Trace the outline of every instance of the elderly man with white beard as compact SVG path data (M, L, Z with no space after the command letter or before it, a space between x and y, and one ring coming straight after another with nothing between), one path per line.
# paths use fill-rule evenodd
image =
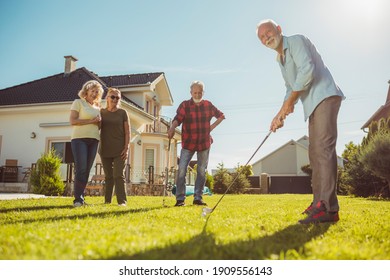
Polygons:
M337 157L336 153L337 129L337 117L341 103L345 97L333 78L313 43L306 37L302 35L283 36L281 27L271 19L260 21L257 27L257 35L262 44L277 52L277 61L280 67L286 86L286 93L283 104L271 123L270 128L273 132L282 127L285 119L289 114L294 112L294 107L299 98L303 105L305 121L309 120L308 128L309 134L309 157L312 170L312 178L313 200L309 207L303 212L308 217L298 221L302 224L329 222L337 222L339 218L339 206L336 192L337 176Z

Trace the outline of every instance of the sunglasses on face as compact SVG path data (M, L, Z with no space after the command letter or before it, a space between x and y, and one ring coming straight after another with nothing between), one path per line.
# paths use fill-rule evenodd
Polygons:
M118 96L110 95L112 96L108 96L113 100L115 99L118 100L121 98Z

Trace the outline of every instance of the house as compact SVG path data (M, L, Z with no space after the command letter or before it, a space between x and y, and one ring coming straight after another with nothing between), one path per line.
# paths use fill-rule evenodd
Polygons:
M296 140L291 140L266 156L252 164L252 168L254 176L259 176L265 173L270 177L270 183L269 192L274 193L312 193L310 176L301 170L301 167L309 164L309 158L308 154L309 140L309 136L304 136ZM337 157L339 166L343 167L343 160L341 157Z
M389 87L387 95L386 103L379 108L367 121L361 128L363 130L367 132L367 129L369 129L369 127L373 122L377 122L381 119L389 119L390 117L390 80L387 82L389 83Z
M262 173L266 173L273 176L306 176L308 175L301 170L302 166L309 164L308 149L309 144L309 140L308 136L304 136L297 140L291 140L269 154L257 161L252 164L252 169L254 174L258 176Z
M131 141L126 173L127 180L135 184L145 183L152 178L160 178L164 172L169 157L172 167L176 167L177 144L180 138L180 133L178 130L168 150L167 128L170 124L170 118L162 117L162 110L164 106L173 106L173 100L164 72L153 73L118 75L101 77L84 67L76 68L77 59L72 56L65 56L65 72L0 90L0 165L4 164L7 159L17 159L19 168L18 182L23 180L23 171L27 169L39 159L42 154L54 148L64 161L61 170L64 181L70 181L72 176L71 163L72 159L70 144L71 127L69 121L70 107L74 99L78 98L78 92L84 83L90 80L97 80L102 84L105 90L109 87L117 87L122 93L121 107L127 111L131 126ZM90 173L101 173L100 159L97 155L96 166ZM149 174L152 170L153 174Z

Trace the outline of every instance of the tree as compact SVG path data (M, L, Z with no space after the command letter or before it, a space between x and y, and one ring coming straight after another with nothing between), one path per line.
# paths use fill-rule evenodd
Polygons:
M232 182L232 178L226 168L224 168L224 164L223 163L219 163L217 167L217 171L214 176L214 192L217 193L224 193L228 187L231 183Z
M211 191L213 192L214 188L214 179L212 175L207 172L209 171L206 171L206 182L205 184L210 190Z
M249 176L253 175L252 167L251 165L241 166L238 164L235 172L231 174L233 182L231 187L229 191L229 193L239 194L245 192L245 189L249 188L251 185L249 180L248 177Z
M388 184L388 192L390 192L390 129L383 125L379 125L379 130L372 134L368 139L366 143L362 149L359 155L359 159L365 167L367 169L373 172L377 176L386 180Z
M62 160L56 155L54 150L51 150L47 153L42 155L40 159L38 159L36 167L31 173L31 177L30 182L33 187L33 193L46 195L51 196L55 196L62 195L64 191L65 186L59 174L59 170Z
M383 195L383 189L386 184L384 180L376 176L368 169L364 168L364 164L360 161L359 156L361 145L356 145L350 141L346 146L346 148L342 155L345 160L344 171L340 177L341 183L345 189L347 189L349 193L358 196L365 197Z
M348 193L348 189L345 184L343 179L345 175L344 176L345 172L344 169L341 167L337 166L337 193L340 194L344 195ZM312 181L312 169L310 165L311 164L308 164L301 167L301 170L309 176Z
M252 166L251 165L241 166L238 164L236 169L237 171L238 172L242 174L247 178L250 176L254 175L253 174Z
M205 185L206 186L208 187L210 191L213 191L214 187L214 180L213 176L209 174L207 170L206 171L205 176L206 180ZM193 171L196 175L197 173L197 164L195 164L193 168Z
M308 165L301 166L301 170L306 174L310 176L311 179L312 173L312 169L310 165L311 164L306 164Z
M232 174L231 175L234 181L231 187L228 192L228 193L232 193L237 194L244 193L246 189L250 187L251 186L250 182L247 177L246 178L244 174L241 173L240 175L238 172L236 172Z

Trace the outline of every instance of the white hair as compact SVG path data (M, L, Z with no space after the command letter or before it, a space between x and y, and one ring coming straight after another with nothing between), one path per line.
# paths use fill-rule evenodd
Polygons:
M201 87L202 87L203 92L205 87L203 82L201 81L195 80L197 81L193 81L191 84L190 88L192 91L193 86L197 85Z
M261 25L268 23L270 23L276 28L280 25L278 24L273 20L271 19L263 19L265 20L261 20L257 25L256 32L256 34L258 34L258 30Z

